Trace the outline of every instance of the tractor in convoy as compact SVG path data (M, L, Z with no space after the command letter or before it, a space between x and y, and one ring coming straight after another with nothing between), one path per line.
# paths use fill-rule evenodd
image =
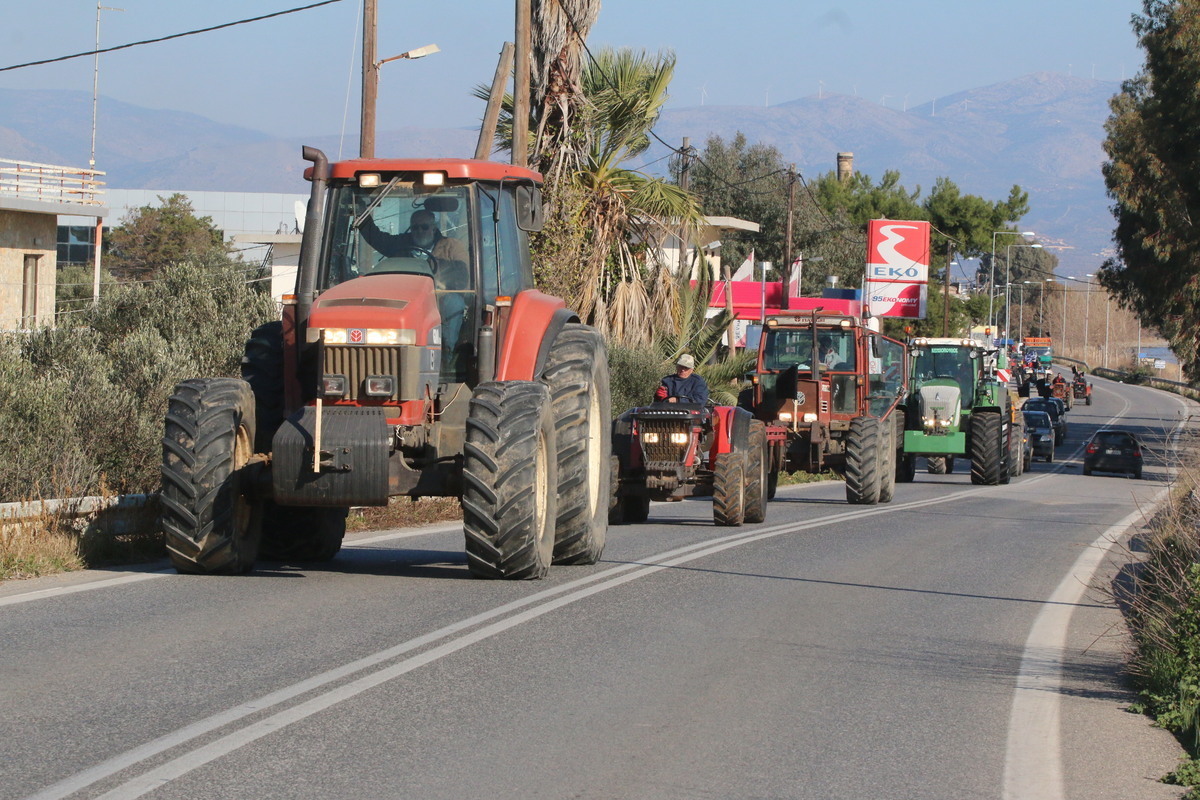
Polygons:
M1075 372L1072 383L1072 395L1075 400L1084 400L1085 404L1089 406L1092 404L1092 385L1087 379L1085 373L1081 372Z
M295 295L285 298L281 320L257 328L246 343L241 378L201 378L179 383L169 401L163 440L161 525L173 566L185 573L239 573L251 570L257 558L324 561L341 549L349 506L385 506L392 496L448 496L461 498L468 569L475 577L541 578L552 563L591 564L602 556L608 520L610 438L609 381L604 341L558 299L534 290L528 235L542 226L541 176L525 168L469 159L353 160L331 164L319 150L305 147L311 185Z
M729 526L765 521L767 502L767 429L763 422L753 419L748 411L736 407L680 402L658 402L626 411L613 423L610 524L644 522L648 517L650 500L681 500L687 496L712 496L714 523Z
M847 501L855 505L888 502L894 497L899 434L903 429L895 410L905 391L907 369L904 344L867 327L860 316L858 301L829 298L797 298L802 308L776 311L765 320L751 388L742 392L738 403L766 425L768 448L767 497L774 497L779 473L834 471L845 477Z
M1005 483L1023 471L1023 423L1015 399L1004 381L996 375L996 359L1004 356L987 350L975 340L950 338L916 338L909 342L910 364L909 394L905 400L902 456L898 472L898 481L909 482L915 478L917 458L924 456L929 474L952 473L955 458L966 457L971 460L971 479L973 484L992 485Z

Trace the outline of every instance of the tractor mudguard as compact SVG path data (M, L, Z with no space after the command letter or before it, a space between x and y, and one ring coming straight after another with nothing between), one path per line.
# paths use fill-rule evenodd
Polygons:
M552 330L557 312L566 309L565 301L530 288L516 295L506 325L495 377L495 381L536 380L540 373L540 365L544 365L543 352L548 353L547 337L551 338L570 320L560 315L557 330Z
M742 408L730 406L718 406L713 409L714 442L709 455L714 458L717 454L730 452L732 450L744 450L748 449L750 421L754 418L751 413Z
M550 353L553 349L559 335L566 324L580 322L577 314L567 308L561 308L555 311L542 339L534 369L534 374L541 375L545 369Z
M322 409L320 442L321 472L313 473L313 446L317 408L308 406L293 414L281 425L272 442L273 463L272 476L273 499L280 505L323 506L381 506L387 504L389 493L389 450L391 431L383 408L326 408Z

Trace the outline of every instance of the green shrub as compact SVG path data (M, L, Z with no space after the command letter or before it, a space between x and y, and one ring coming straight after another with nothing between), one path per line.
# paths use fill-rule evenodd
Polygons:
M0 348L0 501L84 495L104 492L145 493L157 490L163 415L173 385L190 377L237 376L244 340L254 327L277 316L274 302L255 284L247 284L244 264L216 256L202 263L181 263L164 268L155 282L118 284L103 294L97 306L72 315L61 327L10 335Z
M610 342L608 346L612 413L615 418L631 408L648 404L653 401L653 395L663 376L674 372L673 368L651 349L639 349L629 348Z

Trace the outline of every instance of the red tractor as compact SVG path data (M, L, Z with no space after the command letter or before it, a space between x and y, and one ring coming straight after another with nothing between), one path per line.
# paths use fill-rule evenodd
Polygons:
M873 504L892 500L903 442L904 415L895 411L905 392L908 371L905 345L865 326L856 313L857 302L831 299L801 298L818 306L810 310L780 311L765 321L752 388L743 392L738 403L766 424L770 447L767 497L774 496L779 471L818 473L830 469L844 476L848 503Z
M181 573L236 573L250 570L258 558L328 561L340 550L349 506L384 506L392 496L455 496L462 500L467 566L476 577L539 578L552 563L591 564L601 558L607 527L610 442L609 381L604 341L558 299L535 290L527 235L542 226L541 177L527 168L467 159L355 160L331 164L320 151L305 147L311 189L294 298L286 298L281 319L254 330L245 348L241 379L196 379L179 384L169 402L163 445L161 525L172 562Z
M1075 375L1072 384L1072 394L1074 399L1079 400L1084 400L1086 405L1090 406L1092 403L1092 384L1088 382L1084 373L1080 372Z
M687 496L713 496L713 519L718 525L737 526L745 522L756 523L766 520L767 446L765 425L740 408L689 403L662 402L629 410L614 422L610 522L645 522L651 500L681 500Z

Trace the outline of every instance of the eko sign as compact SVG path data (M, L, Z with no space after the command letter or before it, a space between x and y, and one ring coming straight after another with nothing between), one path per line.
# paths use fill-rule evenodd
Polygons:
M870 312L873 316L915 318L924 318L926 313L930 231L928 221L871 220L868 229L866 276L866 295Z

